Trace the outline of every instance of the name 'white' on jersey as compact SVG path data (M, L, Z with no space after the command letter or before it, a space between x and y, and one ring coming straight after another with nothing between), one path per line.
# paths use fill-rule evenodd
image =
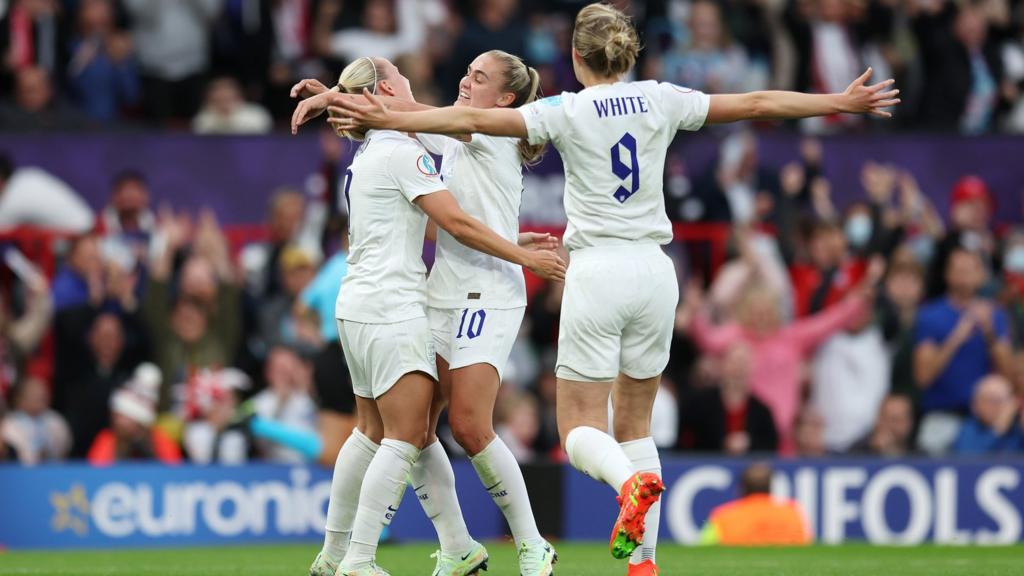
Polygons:
M431 158L421 144L401 133L392 131L371 131L345 174L344 190L350 213L348 272L342 283L336 302L337 319L370 324L384 324L404 321L426 316L426 268L422 258L427 216L413 202L417 197L446 189Z
M672 238L672 227L664 208L663 175L667 149L678 130L697 130L705 124L711 98L700 92L665 83L643 81L596 85L577 93L566 92L518 108L526 121L530 143L552 142L562 156L566 177L564 204L568 221L564 244L571 250L591 246L640 242L669 243Z
M469 143L443 136L422 134L417 137L432 152L442 155L441 173L445 184L466 213L476 218L503 238L513 243L517 242L519 230L519 214L523 189L523 177L517 139L474 135ZM520 266L466 247L442 229L438 229L435 262L428 279L428 302L431 307L448 309L470 307L504 309L526 306L526 295L524 277Z

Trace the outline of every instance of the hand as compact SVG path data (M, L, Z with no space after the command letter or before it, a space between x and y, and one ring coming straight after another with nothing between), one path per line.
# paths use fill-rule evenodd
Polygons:
M986 339L990 339L994 337L994 328L993 321L994 307L989 301L980 300L971 304L968 309L968 313L973 317L975 323L982 332Z
M747 453L750 448L750 436L744 431L739 431L728 434L724 441L724 448L727 453L731 455L739 455Z
M899 174L898 183L901 207L906 216L917 215L924 211L924 199L917 181L913 174L905 170Z
M293 135L297 134L298 128L307 122L321 115L332 103L331 97L339 93L329 90L313 96L312 96L301 101L296 107L291 120L291 131Z
M529 253L530 256L525 265L530 271L539 276L549 280L564 281L566 268L565 263L559 255L552 251L534 251Z
M298 98L305 99L331 90L319 80L314 78L307 78L299 81L290 89L290 98Z
M327 110L333 116L327 120L336 130L367 129L386 129L390 127L391 111L382 100L371 94L369 90L363 89L364 102L354 99L340 99Z
M870 66L860 77L853 81L842 95L841 111L846 113L867 114L883 118L891 118L892 114L882 109L897 105L902 101L896 97L899 93L898 89L889 89L895 81L891 79L869 86L865 84L874 72Z
M518 245L532 251L543 250L554 251L558 249L560 245L559 238L547 233L525 232L521 232L518 237Z
M1011 399L1002 406L1000 411L993 423L993 427L996 433L1001 436L1007 432L1017 418L1020 407L1020 401L1015 397L1011 397Z

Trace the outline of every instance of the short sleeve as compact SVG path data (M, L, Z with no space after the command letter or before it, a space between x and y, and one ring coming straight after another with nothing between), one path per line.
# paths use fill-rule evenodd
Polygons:
M567 119L564 106L564 94L545 98L518 108L524 119L527 129L529 143L534 145L556 140L562 134L567 130Z
M658 88L662 106L661 106L672 125L676 126L677 130L695 131L703 127L706 121L710 104L710 96L702 92L668 83L659 83Z
M432 154L439 155L443 155L446 146L449 142L456 141L453 138L443 135L423 133L416 133L416 139Z
M446 186L441 179L433 159L422 146L409 142L396 147L389 159L389 171L397 186L408 201L412 202L420 196L444 190Z

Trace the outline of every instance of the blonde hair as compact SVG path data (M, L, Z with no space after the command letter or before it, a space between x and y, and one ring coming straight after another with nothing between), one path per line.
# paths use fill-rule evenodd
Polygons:
M370 90L372 94L376 94L378 83L385 78L378 73L384 66L372 57L362 57L348 64L340 73L336 88L342 93L359 94L365 89ZM365 130L339 130L337 135L361 142L365 137Z
M503 90L514 94L514 99L509 107L518 107L535 101L540 93L540 78L538 72L532 67L527 66L522 58L501 50L491 50L484 54L497 60L501 63L504 75L504 81ZM519 143L519 151L523 163L529 167L539 162L545 150L545 144L532 145L522 138Z
M604 77L613 77L626 73L635 65L640 48L640 44L637 33L629 19L624 13L607 4L595 3L585 7L577 14L573 36L573 45L589 69Z

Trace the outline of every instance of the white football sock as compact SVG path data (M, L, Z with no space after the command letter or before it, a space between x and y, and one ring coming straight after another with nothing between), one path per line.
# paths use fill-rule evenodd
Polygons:
M467 552L474 544L465 523L455 490L455 478L451 463L440 441L436 441L422 450L418 459L412 469L411 482L418 499L424 511L433 524L438 535L442 551L451 554Z
M340 450L336 462L331 484L331 494L328 507L325 540L323 550L325 556L335 564L344 557L347 550L364 475L379 446L355 428Z
M635 473L632 464L619 445L610 435L593 427L579 426L570 431L565 442L565 448L571 464L578 470L591 477L608 484L618 495L624 483Z
M652 437L647 437L640 439L622 443L621 447L626 455L631 461L637 472L651 472L662 478L662 469L657 447ZM630 564L639 564L648 560L654 562L659 531L661 502L660 498L647 512L645 522L645 534L641 546L635 549L630 559Z
M541 536L537 527L522 472L514 456L506 445L499 437L495 437L481 452L470 459L480 479L495 503L500 508L508 523L517 547L524 541L541 540Z
M390 524L397 510L400 499L405 490L410 472L420 452L415 446L402 441L385 438L367 470L360 493L358 507L348 551L341 564L345 569L353 569L373 564L382 529Z

